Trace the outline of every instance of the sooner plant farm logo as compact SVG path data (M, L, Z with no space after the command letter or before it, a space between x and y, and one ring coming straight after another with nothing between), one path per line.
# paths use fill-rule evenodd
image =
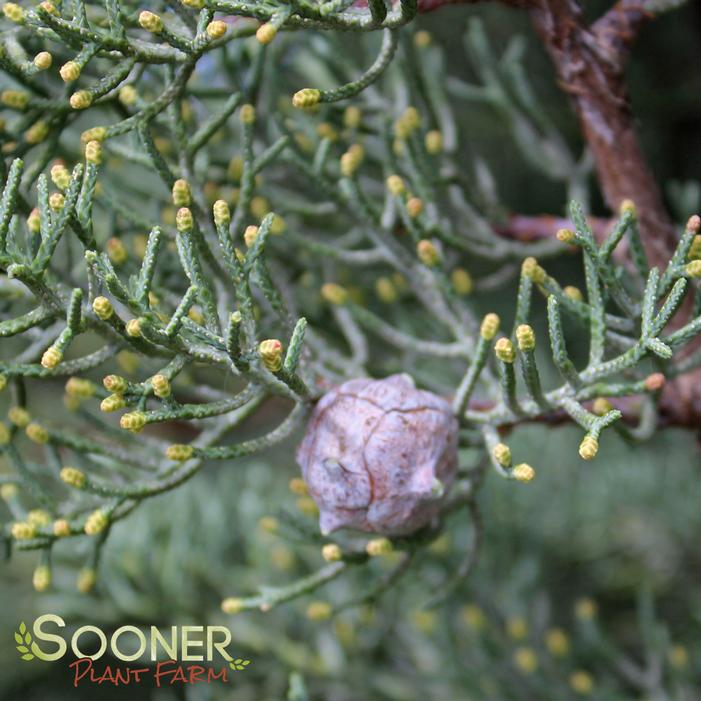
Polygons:
M210 683L216 681L229 682L230 672L244 671L251 660L231 657L226 648L231 642L231 631L224 626L171 626L166 632L153 625L148 631L133 625L121 626L109 635L96 625L82 625L69 636L63 635L61 630L67 625L59 615L45 614L35 620L30 631L23 621L13 635L20 658L25 661L38 660L52 662L63 659L70 651L76 658L68 664L75 687L83 683L123 685L143 682L150 677L157 687L176 684ZM122 663L148 659L153 666L114 666L97 662L108 652ZM85 652L84 645L93 644L97 639L97 651Z

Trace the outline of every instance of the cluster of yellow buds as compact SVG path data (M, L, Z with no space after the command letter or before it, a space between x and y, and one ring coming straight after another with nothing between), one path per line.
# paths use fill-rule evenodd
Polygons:
M494 349L496 355L498 359L505 363L512 363L515 361L516 355L513 343L507 337L501 337L496 343Z
M172 189L172 202L177 207L186 207L190 205L191 201L191 192L189 184L185 179L179 179L174 182Z
M92 309L100 320L106 321L110 319L114 313L114 310L110 301L105 296L98 296L93 300Z
M124 429L136 433L140 432L146 424L146 416L143 412L135 411L122 415L120 419L120 426Z
M47 369L53 369L60 363L63 357L62 351L56 346L52 344L43 354L41 360L41 365Z
M517 327L516 332L516 336L519 349L525 352L534 350L536 344L535 333L532 327L526 324L522 324Z
M226 33L228 27L227 23L221 20L214 20L207 25L206 30L207 35L211 38L215 40L222 38Z
M517 480L521 482L526 483L530 482L535 476L535 471L533 467L526 463L522 463L515 466L511 473L513 477Z
M143 11L139 14L138 21L142 28L154 34L158 34L162 32L164 27L162 19L158 15L148 11Z
M25 431L28 438L32 441L39 444L47 444L50 439L50 435L47 429L39 423L31 422L26 426Z
M322 556L325 561L330 562L340 561L342 559L343 555L342 549L337 544L333 543L326 543L322 548Z
M492 449L492 454L497 463L502 467L507 468L511 466L512 457L510 448L505 443L497 443Z
M266 22L259 27L256 32L256 38L261 45L266 45L272 42L277 34L278 29L270 22Z
M428 267L434 267L440 263L440 255L436 246L430 239L422 239L417 244L416 248L418 257L421 262Z
M151 379L151 384L155 395L160 398L168 398L171 394L171 386L167 377L162 374L156 374Z
M371 557L377 557L390 554L395 549L392 543L387 537L382 537L373 539L367 542L365 549L367 554Z
M78 469L78 468L66 466L61 469L60 474L60 478L64 483L77 489L83 489L87 482L87 478L84 472Z

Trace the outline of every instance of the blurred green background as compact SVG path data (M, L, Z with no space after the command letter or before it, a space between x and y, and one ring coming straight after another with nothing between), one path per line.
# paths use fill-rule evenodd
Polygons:
M100 583L91 595L77 594L73 581L82 556L73 546L59 547L52 593L37 595L29 585L35 563L31 554L11 558L0 573L0 698L14 701L109 698L262 701L287 698L290 672L301 673L310 698L343 701L376 699L569 699L588 695L597 699L701 699L701 551L697 543L701 525L698 433L665 429L649 444L631 446L612 433L594 464L582 464L573 448L578 441L576 429L529 426L517 431L511 444L523 459L543 467L528 487L490 477L480 497L484 530L481 557L475 573L447 604L433 611L422 608L439 582L455 568L470 536L459 513L450 521L447 534L419 556L423 562L376 606L350 610L332 621L312 622L304 617L308 598L269 612L227 617L218 608L223 596L252 593L260 582L283 584L320 566L319 547L307 544L289 528L270 534L258 525L261 517L288 512L313 529L313 518L301 516L286 482L297 473L290 447L248 462L211 466L185 487L147 503L113 530L102 559ZM87 622L110 628L121 624L154 625L224 623L232 628L237 650L253 663L226 686L219 684L153 689L148 684L119 689L89 686L73 689L65 663L20 662L11 636L21 620L30 621L43 612L57 612L74 625ZM689 2L643 29L628 70L632 100L644 146L671 209L680 220L701 206L698 164L701 160L701 3ZM542 104L579 154L581 144L576 123L524 13L493 6L449 7L418 20L447 49L449 73L469 81L473 76L462 47L462 31L470 17L480 16L497 51L516 32L527 37L526 67ZM510 144L508 129L487 107L470 107L459 117L468 133L466 160L483 157L497 180L501 199L512 211L528 214L563 212L564 188L534 174ZM368 585L366 574L355 574L328 587L331 600L357 597ZM570 645L565 655L554 654L552 628L563 630ZM571 678L580 669L590 676L591 690ZM572 260L559 262L563 275L577 276ZM595 17L609 3L589 2L586 11ZM596 604L594 610L582 608L582 597ZM386 562L371 564L380 575ZM599 198L594 213L606 213Z

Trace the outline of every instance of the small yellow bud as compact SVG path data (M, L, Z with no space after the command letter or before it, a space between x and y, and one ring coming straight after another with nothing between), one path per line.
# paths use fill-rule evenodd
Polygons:
M278 236L283 234L286 228L286 223L283 217L282 217L274 213L272 222L270 228L270 234Z
M63 354L60 349L55 346L51 346L43 353L41 360L41 365L47 369L53 369L60 363L63 357Z
M579 454L582 459L586 460L590 460L594 458L598 451L598 440L590 435L586 435L579 445Z
M394 548L392 543L388 538L382 537L383 538L378 538L368 541L365 548L368 555L372 557L383 556L392 552Z
M146 416L143 412L137 411L124 414L120 419L120 427L126 430L136 433L140 432L146 424Z
M25 428L30 422L31 418L29 412L21 406L13 406L8 411L8 418L12 424L20 428Z
M423 239L418 242L416 249L419 260L425 265L429 267L435 267L440 261L440 256L438 250L431 240L427 239Z
M4 90L0 95L0 100L5 106L22 111L27 105L29 101L29 96L26 92L18 90Z
M632 213L635 217L637 214L637 209L635 203L630 199L625 199L621 201L619 207L619 211L621 215L627 212Z
M575 603L575 616L579 619L585 621L593 619L597 614L597 604L590 598L586 597L578 599Z
M496 355L498 359L505 363L514 363L516 356L514 347L511 341L507 337L502 337L496 342L494 349Z
M261 45L266 45L272 42L276 35L278 30L274 25L268 22L263 24L257 29L256 34L256 38Z
M44 592L51 586L51 569L46 565L40 565L34 570L33 577L33 587L38 592Z
M38 528L41 528L47 526L51 523L51 518L50 514L46 511L42 509L34 509L29 512L27 516L27 521Z
M16 23L21 23L24 19L24 11L21 6L17 4L12 2L8 2L3 5L3 12L6 18Z
M275 517L271 516L263 516L258 522L258 526L263 532L271 534L277 532L279 528L279 522Z
M526 647L518 647L514 653L514 663L519 670L525 674L532 674L538 669L538 660L535 652L532 648Z
M40 213L38 208L34 208L27 219L27 224L28 228L31 233L36 234L40 233L41 225Z
M391 304L397 301L398 295L396 288L390 278L384 276L377 279L375 283L375 290L378 297L381 301L387 304Z
M112 394L102 400L100 406L101 411L108 413L117 411L125 407L126 403L122 395L118 394Z
M687 648L680 644L673 644L669 649L667 655L670 664L674 669L681 670L685 669L689 663L689 654Z
M663 388L666 382L665 376L661 373L653 373L646 378L644 382L644 386L646 390L651 392L658 391Z
M8 483L0 485L0 496L4 501L8 502L15 498L18 494L18 489L16 485L12 483Z
M194 9L202 9L204 6L204 0L181 0L182 4Z
M125 106L133 106L136 102L138 98L138 93L136 88L132 85L126 85L121 87L118 94L118 98L121 104Z
M697 278L701 277L701 260L693 260L685 265L685 272L688 276L693 278Z
M317 506L313 499L309 497L301 497L296 501L296 505L300 512L306 516L313 517L317 517L319 512Z
M100 165L102 161L102 147L100 142L96 140L92 140L87 143L85 147L85 157L86 161L95 165Z
M96 535L102 532L109 525L109 519L107 514L101 509L97 509L88 516L85 523L84 530L87 535Z
M81 67L77 62L73 61L67 61L59 70L60 76L64 82L72 82L76 80L80 77L81 71Z
M390 175L386 181L386 185L389 192L394 196L398 196L402 195L405 191L405 187L403 179L398 175Z
M53 522L52 531L55 537L68 537L71 533L71 529L70 522L65 519L59 519Z
M107 135L107 129L104 127L95 127L84 131L81 135L81 143L86 144L92 141L103 142Z
M535 470L529 465L525 463L520 464L515 466L512 471L512 476L517 480L521 482L526 483L532 481L535 476Z
M478 631L483 629L487 622L486 616L480 607L473 604L468 604L461 608L460 612L460 616L466 625L474 630Z
M222 38L226 33L228 26L225 21L219 20L214 20L208 24L206 28L206 32L210 38L216 40Z
M420 198L416 197L411 197L406 204L407 212L411 218L415 218L419 216L422 212L424 207L423 202Z
M362 117L362 112L357 106L351 105L344 110L343 121L344 126L349 129L357 129L360 125Z
M457 268L451 272L451 281L453 288L458 295L465 296L470 294L473 289L473 281L471 276L468 271L462 268Z
M128 251L121 240L113 237L108 240L106 244L106 249L109 259L116 265L123 265L128 259Z
M581 670L577 670L570 675L569 680L569 684L575 693L585 696L590 695L594 687L594 680L590 674Z
M510 449L505 443L497 443L492 449L492 455L499 465L506 468L510 467L512 458Z
M25 432L28 438L34 442L40 444L44 444L48 443L50 438L49 433L46 428L35 422L26 425Z
M57 163L50 169L50 174L52 181L59 189L64 190L70 185L71 177L70 171L61 163Z
M495 313L488 313L483 319L480 329L480 335L484 340L489 341L493 339L499 329L500 323L500 318Z
M80 593L87 594L94 588L97 580L97 572L91 567L81 568L78 574L76 581L76 588Z
M254 123L256 118L256 114L255 107L251 104L243 104L240 110L239 117L242 124L246 125L250 125Z
M96 389L94 383L89 380L76 377L72 377L66 382L65 391L67 395L81 399L88 399L94 396Z
M155 395L160 398L168 398L171 394L171 386L167 376L160 374L156 374L151 379L151 384Z
M190 209L186 207L181 207L176 214L176 227L179 232L183 232L191 230L193 228L194 222L192 214Z
M536 284L540 284L545 281L546 275L545 271L538 263L536 259L532 257L528 257L523 261L522 268L522 274L532 279Z
M426 133L425 138L425 147L428 153L432 155L438 155L443 149L443 138L441 132L433 130Z
M174 205L178 207L186 207L190 205L191 201L191 193L189 183L184 179L179 179L174 182L172 189L172 200Z
M558 628L553 628L547 631L545 641L549 652L555 657L563 657L568 654L570 647L569 638L563 630Z
M358 169L362 163L364 156L364 148L359 145L353 145L341 156L340 165L341 174L345 177L351 177Z
M306 482L301 478L297 477L291 479L288 484L289 491L298 496L307 496L309 492Z
M603 416L613 409L613 406L609 400L603 397L599 397L594 400L592 407L592 412L599 416Z
M577 287L573 286L566 286L563 290L564 294L570 299L574 301L579 302L583 301L583 295L581 291Z
M254 225L250 225L245 229L244 236L244 241L247 247L251 247L255 242L257 238L258 234L258 227Z
M84 472L76 468L67 466L62 468L60 472L60 477L63 482L77 489L83 489L87 483L87 478Z
M576 236L575 232L570 229L566 228L561 228L556 232L556 236L560 242L567 244L571 244L575 240Z
M328 620L332 614L332 608L329 603L321 601L314 601L309 604L306 611L306 615L309 620L318 621Z
M40 3L38 7L49 14L55 16L59 16L60 14L55 6L52 2L46 0Z
M127 322L125 329L127 335L133 338L141 337L141 324L140 319L132 319Z
M338 305L344 305L348 300L348 293L346 289L340 285L333 283L325 283L321 288L321 295L324 300L331 304Z
M340 561L343 556L342 550L337 544L333 543L326 543L322 548L322 556L325 561L330 562Z
M227 614L231 615L236 614L243 610L243 603L241 599L233 597L229 597L222 601L221 606L222 611Z
M213 213L214 221L217 226L225 226L229 224L230 220L230 210L228 204L223 200L217 200L213 206Z
M251 199L250 210L254 217L261 220L270 212L270 205L267 199L261 196L256 196Z
M423 633L430 634L435 631L437 623L437 616L435 611L421 609L411 611L409 616L411 622L414 627Z
M293 106L297 108L304 109L310 108L316 106L320 101L321 97L321 93L318 89L310 88L306 88L297 92L293 95L292 102Z
M530 325L522 324L517 327L516 331L516 335L518 346L521 351L530 351L534 349L536 344L535 334L534 331Z
M107 391L118 394L122 394L128 390L128 383L126 379L117 375L108 375L103 378L103 385Z
M93 310L100 320L106 321L111 318L114 313L114 310L109 300L103 296L99 296L94 299L92 306Z
M34 538L37 534L37 530L36 526L27 522L17 522L13 524L11 529L12 537L17 540L26 540Z
M157 34L161 33L164 27L163 22L160 16L149 11L143 11L139 14L138 21L142 28L152 33Z
M91 93L85 89L72 94L69 101L71 107L76 110L82 110L88 108L92 103L93 98Z
M242 176L244 167L244 163L243 159L239 156L234 156L229 162L227 170L227 174L230 179L235 182L239 182Z
M429 31L424 30L420 30L415 33L414 38L414 44L417 48L422 49L426 48L430 45L432 41L432 37Z
M188 461L194 454L194 449L191 445L183 444L173 444L166 449L166 457L170 460L180 462Z
M701 217L696 214L690 217L687 223L686 228L687 230L696 234L701 231Z
M40 120L34 124L25 132L24 136L27 143L34 145L43 142L49 134L49 125L44 121Z
M63 194L59 193L52 193L49 198L49 204L52 209L57 212L62 210L65 204L65 198Z
M272 372L278 372L282 367L282 355L283 347L281 342L277 339L268 339L263 341L259 344L258 351L263 363L268 370Z

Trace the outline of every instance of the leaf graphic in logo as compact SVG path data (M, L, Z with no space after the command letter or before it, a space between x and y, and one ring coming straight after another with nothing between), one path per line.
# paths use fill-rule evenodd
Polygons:
M230 662L229 666L234 670L239 670L237 671L243 670L249 665L251 661L240 658L236 658L233 662Z
M28 661L34 659L35 655L30 650L30 646L32 642L32 636L27 630L25 623L21 622L19 630L14 633L14 637L17 644L16 648L21 655L21 659Z

